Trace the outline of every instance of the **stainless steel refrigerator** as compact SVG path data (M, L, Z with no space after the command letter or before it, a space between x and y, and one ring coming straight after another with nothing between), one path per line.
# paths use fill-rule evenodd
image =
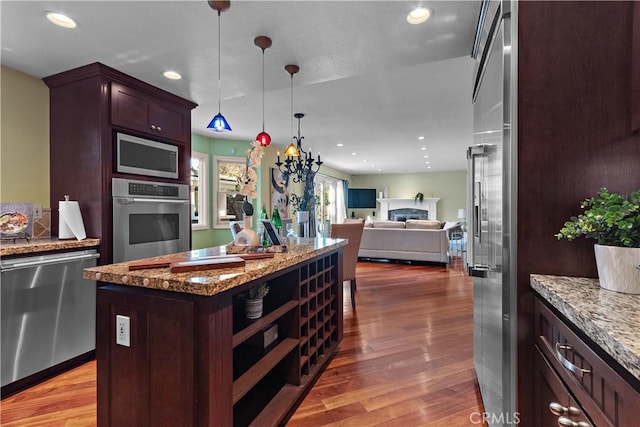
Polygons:
M474 281L474 361L488 424L493 426L517 424L518 416L515 412L515 358L516 354L515 327L516 318L515 241L515 177L516 153L512 127L515 104L515 64L511 62L515 55L512 34L516 34L511 16L517 3L508 1L483 1L481 8L473 54L476 60L474 75L473 109L474 113L474 145L468 149L468 239L468 270Z

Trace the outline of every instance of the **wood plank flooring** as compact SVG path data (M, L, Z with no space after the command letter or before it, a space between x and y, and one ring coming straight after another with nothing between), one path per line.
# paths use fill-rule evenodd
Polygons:
M344 288L344 337L338 353L287 425L308 427L319 426L471 426L471 414L483 412L472 361L472 281L461 271L458 260L451 267L363 262L358 263L357 307L355 313L351 309L348 284ZM96 422L96 365L93 361L1 401L0 406L1 425L8 427L28 426L67 427L94 426Z

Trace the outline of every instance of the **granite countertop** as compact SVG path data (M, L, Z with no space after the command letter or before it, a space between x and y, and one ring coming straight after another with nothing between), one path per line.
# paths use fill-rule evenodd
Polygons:
M93 239L89 238L84 240L68 239L70 240L60 240L56 238L39 238L32 239L28 242L23 239L19 239L15 242L8 240L3 240L0 244L0 256L4 256L26 254L33 254L39 252L80 248L93 247L100 245L100 239Z
M640 295L625 294L603 289L599 285L598 279L543 275L534 275L530 277L531 287L536 291L555 308L581 330L634 376L640 380Z
M247 260L244 267L228 268L197 271L181 273L170 273L169 267L135 270L129 271L129 262L106 265L85 269L82 276L87 279L123 285L156 289L206 296L212 296L308 260L316 256L327 253L347 244L347 240L341 239L320 238L314 239L304 238L288 239L287 246L287 252L275 254L273 258ZM201 257L225 255L226 251L224 246L216 247L150 258L148 260L160 260L181 257L194 260Z

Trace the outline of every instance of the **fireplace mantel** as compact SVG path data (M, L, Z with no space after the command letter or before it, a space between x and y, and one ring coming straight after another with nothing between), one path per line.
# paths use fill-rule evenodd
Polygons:
M441 198L424 198L422 202L417 201L413 198L381 198L376 200L380 203L380 210L379 219L388 219L388 213L391 209L414 208L427 210L428 214L429 220L437 220L437 203Z

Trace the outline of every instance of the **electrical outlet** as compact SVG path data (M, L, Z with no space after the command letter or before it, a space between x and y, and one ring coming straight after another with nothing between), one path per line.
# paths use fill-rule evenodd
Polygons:
M128 347L130 347L130 317L121 315L116 315L116 344Z
M42 213L42 205L40 204L34 204L33 207L33 218L36 219L41 219L43 214Z

